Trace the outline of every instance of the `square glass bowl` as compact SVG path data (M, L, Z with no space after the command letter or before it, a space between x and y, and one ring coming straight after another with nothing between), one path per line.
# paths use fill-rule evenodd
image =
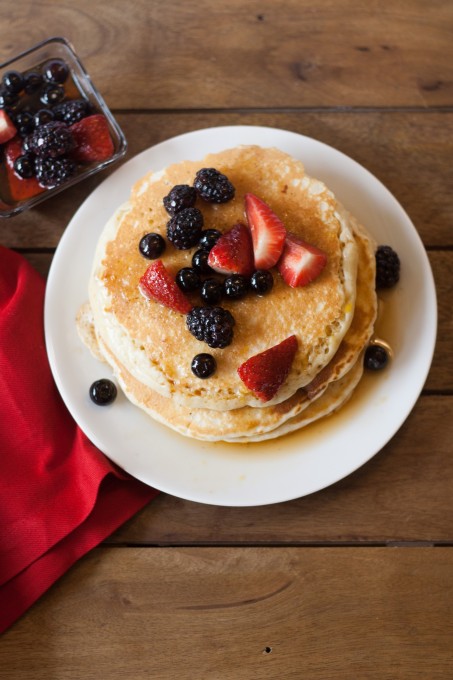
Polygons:
M6 62L0 65L0 82L4 74L14 71L27 75L32 72L42 73L43 64L51 60L62 60L68 66L69 74L65 82L60 85L65 91L65 101L69 99L85 99L89 105L90 114L101 114L106 120L109 134L113 145L113 151L109 157L99 161L77 162L76 172L61 184L50 188L42 188L35 177L23 180L15 173L12 165L15 154L12 143L8 148L9 140L0 145L0 217L10 217L30 208L84 179L106 168L120 159L126 153L127 143L123 133L99 92L92 83L90 77L80 61L70 43L64 37L52 37L38 44ZM39 109L52 109L52 104L42 103L39 90L29 95L24 90L11 96L11 82L7 83L8 87L1 81L0 86L0 109L4 109L8 117L15 124L17 113L29 110L31 113ZM23 140L19 134L16 138L16 149ZM35 189L40 192L35 195L31 195Z

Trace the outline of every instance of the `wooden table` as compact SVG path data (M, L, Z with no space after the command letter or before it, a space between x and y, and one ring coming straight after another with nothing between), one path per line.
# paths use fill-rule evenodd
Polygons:
M178 1L64 0L57 2L0 0L0 61L50 35L64 35L71 40L124 130L129 143L128 157L175 134L216 125L249 124L272 126L312 136L348 154L381 179L409 213L427 249L437 285L439 312L438 346L425 388L411 415L388 445L365 466L330 488L291 502L256 508L222 508L187 502L163 494L81 561L0 639L0 678L5 680L94 678L231 680L258 678L285 680L374 678L378 680L453 678L453 315L453 2L438 0L427 4L421 0L334 0ZM0 223L0 242L22 253L45 275L70 217L105 175L90 179L26 214Z

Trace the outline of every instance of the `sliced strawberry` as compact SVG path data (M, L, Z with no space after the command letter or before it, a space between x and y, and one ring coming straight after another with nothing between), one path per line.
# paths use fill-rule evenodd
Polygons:
M218 272L226 274L242 274L247 276L252 274L254 270L253 252L252 243L249 230L244 224L238 223L219 238L209 253L208 263L211 268Z
M266 203L251 193L245 194L245 210L252 237L255 267L257 269L269 269L275 265L280 257L283 249L286 235L286 229L282 222Z
M5 149L6 167L9 192L12 200L16 202L26 200L46 190L40 185L36 178L25 179L16 174L14 170L14 162L19 156L23 154L22 147L22 140L18 136L6 143Z
M104 161L111 157L114 152L114 145L109 130L107 119L101 114L94 114L84 118L70 126L75 142L75 148L72 153L72 157L77 161L86 163Z
M307 243L293 234L288 233L285 242L283 253L277 265L278 270L286 283L292 287L300 287L306 285L314 280L323 270L327 262L327 257L325 253L314 246Z
M242 364L238 369L239 376L249 390L253 392L261 401L266 402L273 398L285 381L289 373L297 350L298 344L295 334L291 336L271 348L251 357Z
M146 297L151 298L176 311L186 314L192 309L192 305L190 301L178 287L175 281L169 273L161 260L157 260L149 266L140 280L139 285L141 291Z
M3 144L7 142L11 139L17 134L17 130L13 122L4 109L0 109L0 144Z

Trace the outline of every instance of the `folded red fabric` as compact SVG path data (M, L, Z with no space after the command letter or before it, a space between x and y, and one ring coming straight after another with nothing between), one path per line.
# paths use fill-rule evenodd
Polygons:
M84 435L70 416L54 384L46 354L43 325L44 281L21 255L0 246L0 593L0 633L20 616L78 559L95 546L154 497L157 491L130 477L107 459Z

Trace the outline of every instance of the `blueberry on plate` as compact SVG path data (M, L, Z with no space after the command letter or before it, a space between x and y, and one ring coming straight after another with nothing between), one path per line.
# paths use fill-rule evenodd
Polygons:
M104 406L112 403L116 399L117 393L117 389L114 383L108 379L100 379L92 383L89 390L89 395L92 401L97 405Z

